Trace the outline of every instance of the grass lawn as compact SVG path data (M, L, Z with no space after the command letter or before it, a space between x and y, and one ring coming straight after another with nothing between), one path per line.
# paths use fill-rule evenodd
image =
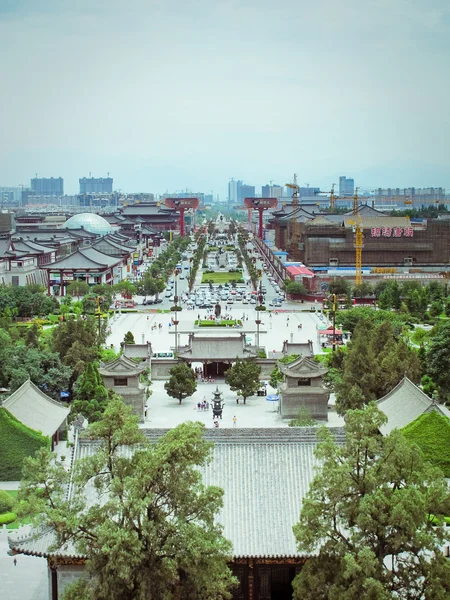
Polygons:
M203 273L202 278L202 283L209 283L210 279L214 284L221 284L228 283L234 280L238 283L244 283L244 280L242 278L242 274L239 272L230 273L225 271L223 272Z

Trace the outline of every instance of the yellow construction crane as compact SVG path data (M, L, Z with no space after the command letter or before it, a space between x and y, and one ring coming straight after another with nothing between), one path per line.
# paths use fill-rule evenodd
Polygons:
M330 211L333 213L335 209L336 199L336 197L334 191L335 183L333 183L331 188L330 195Z
M298 213L297 215L299 204L300 188L297 182L297 174L294 174L293 183L286 183L285 186L293 190L292 201L293 211L291 219L291 234L289 242L289 248L287 248L291 255L293 259L298 259L297 252L299 247L300 235L300 224L298 220Z
M355 285L360 285L362 282L362 258L363 240L364 240L361 216L359 212L358 189L356 187L353 199L353 212L354 220L348 222L353 225L353 230L355 234L354 244L355 252L355 268L356 274L355 281Z
M299 195L300 189L297 183L297 174L294 174L293 183L288 183L284 184L289 188L294 190L293 192L292 199L292 203L295 207L299 205Z

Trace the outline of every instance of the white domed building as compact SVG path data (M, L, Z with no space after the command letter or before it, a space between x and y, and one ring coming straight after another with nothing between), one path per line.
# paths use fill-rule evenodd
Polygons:
M124 247L119 241L109 238L114 229L107 220L101 216L94 213L80 213L69 218L63 226L79 245L73 253L63 257L48 265L42 267L48 273L48 291L63 296L67 293L66 288L72 281L81 280L92 286L98 284L107 284L111 285L120 281L127 273L127 265L132 259L133 248Z
M69 218L64 225L65 228L70 229L83 229L88 232L103 236L112 232L112 227L106 219L99 215L94 213L80 213Z

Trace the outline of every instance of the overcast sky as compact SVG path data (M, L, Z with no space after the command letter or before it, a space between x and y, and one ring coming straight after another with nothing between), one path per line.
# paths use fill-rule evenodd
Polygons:
M0 185L28 184L31 176L64 176L66 193L77 193L79 176L113 176L116 190L165 192L185 188L225 195L230 176L258 186L272 180L283 185L297 171L300 182L327 187L341 175L353 176L359 186L450 186L450 2L446 0L127 0L0 0Z

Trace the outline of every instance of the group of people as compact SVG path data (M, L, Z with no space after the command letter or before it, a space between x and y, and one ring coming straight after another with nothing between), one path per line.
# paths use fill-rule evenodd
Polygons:
M198 411L209 411L210 406L209 402L205 397L201 402L197 402L196 406Z

